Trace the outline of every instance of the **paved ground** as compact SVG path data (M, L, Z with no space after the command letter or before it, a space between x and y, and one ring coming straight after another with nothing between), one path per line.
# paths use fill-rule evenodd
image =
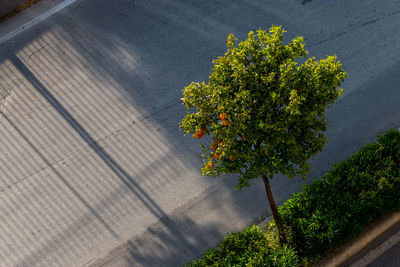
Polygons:
M393 224L395 216L386 216L386 218L376 222L371 225L364 232L361 236L365 237L363 247L340 265L340 267L363 267L367 266L372 267L400 266L400 222ZM385 231L377 236L372 240L368 240L368 244L365 244L366 240L367 239L371 238L373 233L379 233L378 229L386 229ZM347 250L351 252L351 249ZM387 228L390 224L391 226Z
M336 53L350 77L343 86L345 94L328 112L330 142L313 163L312 177L318 176L339 160L343 159L368 141L375 139L379 131L400 126L400 76L400 36L400 1L353 1L339 0L334 2L290 0L277 1L261 0L242 1L148 0L80 0L0 46L0 90L1 94L0 141L0 266L68 265L104 264L110 266L148 265L176 266L201 255L202 251L219 240L226 232L235 231L265 215L266 199L259 180L254 186L239 193L234 189L235 179L214 179L201 177L199 170L200 161L198 142L190 137L183 137L176 126L186 112L180 102L182 88L190 82L207 79L211 66L211 59L223 54L226 35L233 32L242 40L250 29L267 28L274 24L284 24L288 31L288 38L303 34L310 53L318 57ZM304 183L299 179L289 180L278 176L272 184L278 203L285 200Z
M371 267L396 267L400 266L400 242L397 243L397 244L392 247L383 254L368 265L366 266Z

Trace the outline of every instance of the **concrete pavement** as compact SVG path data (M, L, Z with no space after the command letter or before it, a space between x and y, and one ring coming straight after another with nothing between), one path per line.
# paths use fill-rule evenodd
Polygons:
M239 192L234 188L235 178L207 178L200 175L200 149L196 140L182 135L177 126L185 111L180 102L182 88L191 82L206 80L211 70L211 59L223 54L226 35L233 32L242 40L250 29L268 28L273 24L283 24L288 30L287 38L303 35L310 54L318 57L336 53L350 77L343 86L345 94L327 113L329 142L322 153L312 163L313 169L309 181L377 136L378 132L400 126L399 49L400 1L337 1L330 3L323 1L223 1L165 0L161 1L101 0L79 0L47 19L3 43L0 47L0 90L1 94L0 141L0 266L75 266L88 265L129 266L133 265L176 266L201 255L204 250L217 242L227 232L235 231L265 215L267 201L260 181L255 181L252 187ZM272 183L277 202L283 202L304 183L300 178L290 180L278 176Z

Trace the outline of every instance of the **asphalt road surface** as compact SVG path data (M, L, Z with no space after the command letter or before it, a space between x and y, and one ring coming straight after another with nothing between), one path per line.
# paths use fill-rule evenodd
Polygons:
M400 242L395 245L389 249L383 254L379 257L366 266L370 267L396 267L400 266Z
M125 266L178 266L201 255L205 249L215 244L228 232L235 231L267 215L267 201L261 181L255 181L251 187L240 192L235 189L236 177L202 178L199 168L201 163L199 142L179 131L177 125L186 112L180 101L182 88L192 81L206 81L212 67L211 59L224 54L226 36L233 32L242 41L250 30L261 28L267 29L274 24L283 25L287 30L287 40L299 35L303 35L310 54L318 58L336 54L350 76L343 85L344 94L327 113L329 143L312 163L313 170L307 181L277 177L271 183L277 202L281 203L304 184L321 175L336 162L345 158L383 131L400 127L400 2L392 0L335 1L205 0L78 0L55 14L3 43L0 51L0 266L80 266L84 265ZM29 15L29 9L0 26L8 27L21 16Z

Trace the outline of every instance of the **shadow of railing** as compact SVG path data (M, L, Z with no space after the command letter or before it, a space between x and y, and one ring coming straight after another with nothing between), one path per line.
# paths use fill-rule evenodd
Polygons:
M155 217L162 218L167 216L163 210L152 199L132 178L125 170L106 153L90 135L74 118L63 106L35 77L30 70L15 56L10 58L10 60L21 73L43 97L64 119L80 136L86 143L117 176L137 197L148 209ZM22 135L26 141L29 141ZM36 150L37 154L40 151Z

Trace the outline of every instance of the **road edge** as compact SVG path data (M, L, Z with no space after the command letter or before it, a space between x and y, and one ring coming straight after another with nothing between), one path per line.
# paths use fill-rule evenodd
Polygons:
M318 267L327 266L337 266L343 263L350 258L367 246L375 239L381 235L392 227L396 224L400 222L400 212L394 212L381 219L376 220L364 229L360 235L349 242L343 245L334 251L330 252L330 253L315 264L314 266ZM389 249L389 247L386 248Z
M10 40L26 30L47 19L48 18L77 1L78 0L42 0L28 8L23 10L14 16L2 22L2 28L0 28L0 47L6 43Z

